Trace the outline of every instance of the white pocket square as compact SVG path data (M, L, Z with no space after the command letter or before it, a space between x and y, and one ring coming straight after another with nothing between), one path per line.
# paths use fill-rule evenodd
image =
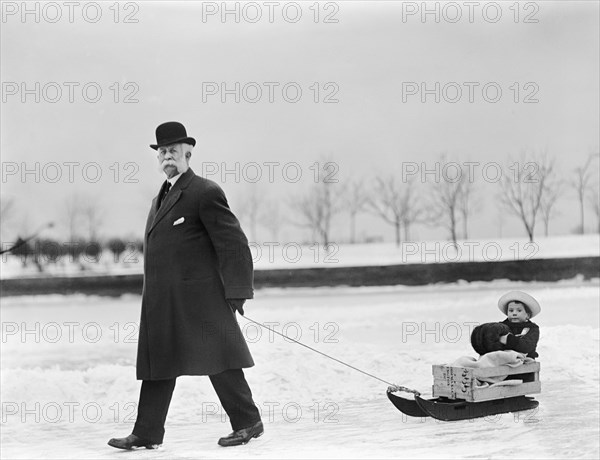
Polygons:
M184 219L186 218L182 217L178 219L173 222L173 226L175 226L181 224L186 220Z

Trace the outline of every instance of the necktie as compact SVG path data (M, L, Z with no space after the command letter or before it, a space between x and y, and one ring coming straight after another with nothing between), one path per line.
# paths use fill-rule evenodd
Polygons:
M171 184L168 180L164 190L164 191L159 201L159 207L158 205L159 209L161 205L169 191L171 187Z

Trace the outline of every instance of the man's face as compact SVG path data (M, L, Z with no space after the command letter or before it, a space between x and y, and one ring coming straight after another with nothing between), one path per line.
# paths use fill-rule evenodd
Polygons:
M524 306L524 305L518 302L510 302L507 307L507 316L509 321L517 323L526 322L529 318Z
M188 164L182 144L173 144L158 148L158 160L160 169L170 178L175 176L188 170Z

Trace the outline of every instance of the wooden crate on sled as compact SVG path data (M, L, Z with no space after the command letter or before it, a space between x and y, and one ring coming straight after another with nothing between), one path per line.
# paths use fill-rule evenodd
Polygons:
M531 362L517 367L503 366L483 368L474 368L456 367L444 365L434 365L432 370L434 378L433 391L433 397L445 397L451 399L459 399L471 402L477 402L528 395L541 392L541 383L539 379L540 362ZM524 380L522 384L505 386L490 386L479 388L476 381L482 378L508 375L505 380L514 379Z

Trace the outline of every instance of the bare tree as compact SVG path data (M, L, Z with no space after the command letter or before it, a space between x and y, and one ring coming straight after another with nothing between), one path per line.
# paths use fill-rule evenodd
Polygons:
M257 222L259 217L259 213L263 200L259 189L256 184L251 184L247 189L242 200L242 203L238 215L241 219L247 221L250 227L250 237L251 241L256 241L257 235Z
M600 191L597 183L594 186L590 187L588 197L589 202L593 210L597 220L597 232L600 233Z
M367 209L374 213L386 222L394 227L396 245L400 247L401 237L401 228L404 224L405 236L408 236L408 229L413 222L420 216L421 212L413 195L414 187L414 180L410 179L404 185L397 176L390 175L385 178L376 177L374 187L367 201Z
M367 206L368 198L367 192L365 188L363 180L353 180L348 184L344 194L344 206L348 212L350 217L350 241L353 245L356 241L356 217L358 213L365 210Z
M291 208L295 211L299 220L294 219L290 220L293 224L298 226L308 228L312 231L313 235L318 237L327 250L329 247L331 232L331 225L333 217L340 212L342 208L340 195L335 193L336 183L328 180L322 177L318 182L313 183L309 191L306 195L298 197L293 197L290 202Z
M106 247L113 253L113 259L116 264L119 261L122 253L127 249L127 243L122 239L117 237L113 237L106 243Z
M544 235L547 237L549 233L549 224L551 217L555 214L554 209L555 204L562 192L562 181L558 180L548 181L546 185L546 189L542 195L540 206L540 215L544 224Z
M479 202L474 194L475 186L466 163L460 164L455 161L448 162L445 155L441 155L438 161L439 168L431 187L429 211L427 221L444 227L448 230L453 246L457 248L458 228L462 221L462 233L464 238L468 238L468 223L470 215L477 207Z
M27 213L20 217L20 221L18 225L19 228L14 246L17 248L11 251L12 254L21 258L22 267L28 267L28 258L33 255L35 241L28 240L28 236L34 234L31 229L30 217ZM22 237L18 235L24 235Z
M528 160L524 154L522 163L514 162L503 169L502 180L498 182L501 186L501 201L506 208L520 219L524 226L530 242L533 242L536 221L541 205L544 194L547 190L546 184L550 181L554 166L554 161L549 159L546 154L542 154L536 161Z
M468 211L468 197L466 204L461 202L465 200L463 191L465 184L468 180L461 169L459 174L454 178L444 177L443 174L434 181L432 189L432 197L430 209L430 215L428 220L439 224L446 228L450 234L450 238L455 248L457 247L457 229L461 207L461 203ZM441 163L444 163L444 157L441 157Z
M85 203L81 203L81 219L83 226L87 227L89 241L97 241L99 231L102 225L104 213L96 198L91 196L85 196Z
M575 178L569 182L575 190L579 201L580 213L580 226L579 230L581 235L585 233L584 219L585 207L585 199L589 192L590 181L592 178L592 170L589 168L593 160L598 154L590 154L583 165L574 169Z
M503 236L503 228L504 224L505 214L502 209L498 208L496 210L497 212L494 220L497 228L498 230L498 238L502 238Z
M400 230L402 222L403 206L401 198L401 192L399 182L395 176L391 175L384 179L377 177L375 180L375 185L372 193L367 202L368 208L386 222L394 226L395 234L395 241L397 246L400 246L401 236Z
M270 199L264 202L264 207L261 212L260 219L261 225L269 231L270 238L277 242L279 233L282 221L280 213L280 207L278 202L274 200Z
M3 195L0 199L0 235L2 235L2 241L5 241L6 233L8 226L13 219L15 209L14 202L14 198L5 198Z
M78 195L73 194L68 196L65 201L64 214L67 227L68 237L69 242L73 243L79 235L79 227L80 229L83 213L83 206Z
M425 221L424 217L424 211L420 204L419 199L415 196L416 188L414 180L408 180L402 196L402 204L404 211L402 215L401 220L404 232L404 240L408 242L411 236L410 231L412 224Z
M462 223L462 235L464 239L468 239L468 224L469 218L473 211L479 209L480 203L478 195L474 194L475 189L475 185L471 177L467 176L462 181L460 193L458 199L458 210ZM464 175L464 170L462 172Z

